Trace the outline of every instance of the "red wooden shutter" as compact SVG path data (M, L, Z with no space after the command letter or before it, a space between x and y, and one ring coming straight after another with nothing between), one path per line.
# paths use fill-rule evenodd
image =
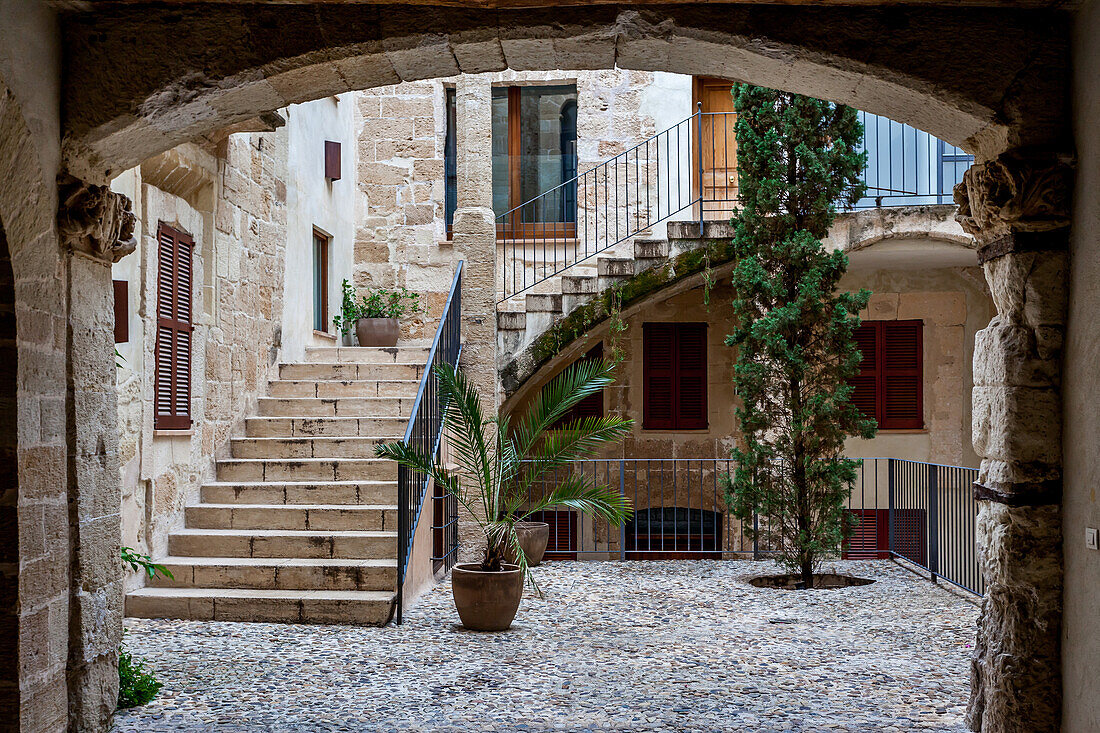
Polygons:
M124 280L113 280L114 308L114 337L115 343L124 343L129 341L128 330L128 282Z
M878 327L880 322L864 322L855 332L854 339L862 355L859 374L848 381L854 388L851 401L865 416L880 420L879 399L879 346L878 342L880 329Z
M688 430L695 429L706 429L708 425L707 406L706 332L706 324L700 323L677 324L677 332L676 357L677 361L676 398L676 429Z
M600 418L604 416L604 402L602 390L585 398L572 408L555 423L551 429L559 429L580 419L592 417ZM602 360L603 354L602 343L601 341L573 364L589 360Z
M643 429L668 430L675 429L675 323L644 323L643 331Z
M325 177L330 180L339 180L341 177L341 143L333 141L325 141L324 152Z
M192 258L193 240L187 235L161 223L158 230L157 323L155 351L154 412L154 427L158 429L186 429L191 426L190 403L191 372L192 296Z
M922 392L922 322L918 320L881 322L882 337L881 368L881 403L882 417L879 423L882 429L919 429L923 427Z

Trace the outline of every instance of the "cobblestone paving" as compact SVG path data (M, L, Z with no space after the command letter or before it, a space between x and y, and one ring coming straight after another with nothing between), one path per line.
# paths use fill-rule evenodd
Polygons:
M437 586L408 611L402 627L372 628L127 619L127 644L135 655L146 658L166 685L152 704L116 715L114 731L546 731L960 731L968 687L967 670L978 607L888 561L833 563L836 570L876 579L875 584L847 589L804 592L751 588L746 579L774 569L770 564L728 561L548 563L536 571L546 598L526 597L511 631L485 635L460 629L447 582Z

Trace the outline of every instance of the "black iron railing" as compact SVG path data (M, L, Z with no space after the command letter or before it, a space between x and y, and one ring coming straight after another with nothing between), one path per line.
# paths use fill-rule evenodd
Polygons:
M767 517L755 517L749 524L730 516L725 501L723 479L736 467L732 459L595 459L575 462L571 467L548 475L533 488L533 499L554 485L569 471L578 472L629 497L636 511L632 519L618 527L595 517L568 510L543 512L530 519L551 524L547 559L679 559L764 558L774 553L775 544L769 539ZM864 458L849 492L847 507L857 519L856 527L844 546L842 556L848 559L901 559L927 570L933 580L944 580L980 596L984 590L974 545L976 506L970 489L978 470L895 459Z
M730 219L737 204L736 113L703 113L700 108L692 116L500 215L497 219L497 238L503 261L501 301L521 293L670 219L685 220L703 222ZM961 150L913 127L860 111L864 129L863 147L869 157L864 179L868 192L853 208L952 203L952 190L974 159Z
M461 287L464 262L459 261L428 357L403 441L421 454L435 456L439 453L443 419L443 410L435 368L443 364L456 365L462 352L461 329ZM396 622L401 624L403 612L403 593L415 532L424 506L429 477L422 473L398 466L398 514ZM433 521L433 550L441 547L439 560L450 568L457 548L457 503L453 497L445 496L437 500L433 496L433 513L438 510Z

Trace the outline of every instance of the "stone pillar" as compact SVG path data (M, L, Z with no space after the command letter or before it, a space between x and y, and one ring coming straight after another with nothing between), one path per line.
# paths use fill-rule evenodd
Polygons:
M69 729L85 731L105 730L116 703L118 687L117 656L122 631L123 585L119 548L121 533L121 509L111 274L111 264L135 249L134 220L129 199L105 188L70 179L60 182L59 229L62 246L66 249L67 293L69 316L67 332L67 419L70 556L69 652Z
M492 143L491 84L488 75L463 75L458 78L456 85L457 208L454 216L453 239L456 258L465 260L462 293L463 341L462 367L480 393L487 414L494 415L500 404L497 371L496 310L496 228L492 205ZM469 517L460 517L459 529L461 547L460 556L464 562L479 559L483 548L483 536Z
M977 537L979 560L987 583L972 662L971 698L966 721L972 730L991 733L1059 731L1061 703L1060 642L1062 610L1061 447L1061 365L1065 326L1070 208L1073 172L1072 160L1048 151L1014 150L971 168L955 190L959 223L974 236L998 315L976 336L974 357L973 442L983 464L974 489L978 504Z

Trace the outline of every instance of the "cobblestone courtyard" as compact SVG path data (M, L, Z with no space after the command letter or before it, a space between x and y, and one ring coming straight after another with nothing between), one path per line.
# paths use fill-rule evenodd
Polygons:
M797 592L752 588L746 579L773 569L767 564L730 561L548 563L536 571L546 598L526 596L512 631L496 634L476 634L458 628L447 582L436 587L407 612L404 626L376 628L127 619L126 642L136 657L145 657L166 686L150 705L117 714L113 731L537 731L542 730L655 731L904 731L915 730L960 731L968 687L967 668L978 607L888 561L832 563L841 571L877 579L873 585L840 590Z

